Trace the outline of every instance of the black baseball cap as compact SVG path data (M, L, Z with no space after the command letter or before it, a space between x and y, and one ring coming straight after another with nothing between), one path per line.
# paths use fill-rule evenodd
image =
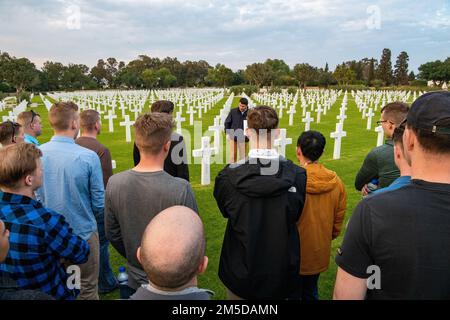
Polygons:
M438 91L434 92L431 92L424 94L414 101L407 115L407 124L413 128L431 131L431 132L441 134L450 134L450 124L444 125L439 124L444 120L450 120L450 92L446 91Z

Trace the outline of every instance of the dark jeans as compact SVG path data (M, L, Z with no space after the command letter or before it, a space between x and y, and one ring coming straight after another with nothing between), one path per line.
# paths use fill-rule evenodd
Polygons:
M307 301L319 300L318 289L318 282L320 274L315 274L317 275L301 275L302 286L302 290L301 299Z
M19 288L14 280L5 274L0 274L0 300L54 300L54 298L40 291L36 290L23 290Z
M104 220L99 218L97 222L98 231L99 235L100 249L100 259L99 280L98 285L100 293L107 293L112 291L118 288L118 282L111 268L109 258L110 258L109 247L109 242L106 238L105 230L104 225Z
M7 288L9 289L0 288L0 300L54 300L54 298L42 292L35 290L25 290L15 289Z
M319 299L318 292L318 281L320 274L314 275L300 275L297 279L290 281L293 289L291 294L288 300L300 300L311 301Z
M120 293L120 299L127 300L138 290L136 290L126 285L119 285Z

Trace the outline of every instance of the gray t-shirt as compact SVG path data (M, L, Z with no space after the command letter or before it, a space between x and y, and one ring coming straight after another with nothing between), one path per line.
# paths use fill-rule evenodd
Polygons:
M215 294L212 291L195 287L188 288L182 291L176 292L166 292L155 289L148 285L143 285L137 289L136 293L131 296L129 300L209 300Z
M152 172L140 172L129 170L112 176L107 184L105 203L105 226L107 238L118 252L128 260L128 273L129 277L128 284L131 288L136 289L142 284L149 283L136 256L137 249L140 245L143 234L147 226L154 216L165 209L177 205L189 207L198 213L198 210L193 191L189 183L184 179L173 177L164 171Z

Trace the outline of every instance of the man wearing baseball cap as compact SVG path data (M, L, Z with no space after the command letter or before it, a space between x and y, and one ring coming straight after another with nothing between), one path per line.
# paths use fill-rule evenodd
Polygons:
M450 299L450 127L450 92L439 91L424 94L413 103L404 124L403 146L406 159L411 166L412 179L410 184L397 190L372 196L362 200L355 209L348 226L343 243L336 256L336 262L339 266L334 293L334 299Z

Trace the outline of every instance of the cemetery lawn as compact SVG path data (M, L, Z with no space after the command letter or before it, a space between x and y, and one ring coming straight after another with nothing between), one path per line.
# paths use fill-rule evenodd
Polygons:
M354 189L354 178L362 163L366 154L376 145L377 135L373 130L375 123L379 118L379 110L373 119L371 132L366 130L367 121L362 119L354 100L349 93L348 98L348 109L346 113L348 117L345 121L344 128L348 136L342 139L341 160L332 160L334 140L330 138L330 133L334 131L340 106L344 95L342 94L326 115L322 115L320 125L315 122L311 123L311 130L317 130L323 133L327 139L325 152L321 159L322 163L330 169L336 171L345 184L348 198L345 222L341 235L333 242L329 269L320 275L319 286L319 293L320 299L331 299L333 291L337 267L334 261L336 250L342 241L345 228L354 208L361 198L360 194ZM225 164L211 164L211 185L204 187L200 185L201 164L194 164L193 157L189 166L191 182L205 228L207 240L207 255L209 259L209 263L206 273L199 277L199 287L211 289L215 292L215 299L226 299L225 289L218 277L218 266L226 221L218 209L213 195L214 179ZM99 137L99 141L108 147L117 165L116 173L129 169L133 167L133 159L132 155L133 143L125 143L125 127L119 127L119 122L123 121L119 111L118 118L114 120L115 133L108 133L108 121L103 120L103 131ZM296 163L295 148L298 137L304 129L304 123L301 122L302 114L299 101L297 107L297 112L294 117L294 126L288 127L288 117L285 109L283 117L280 121L280 128L286 128L288 137L292 138L293 144L287 146L286 157ZM37 96L32 99L39 106L33 110L41 114L43 125L43 134L39 139L41 144L46 142L52 137L52 131L48 122L47 112L41 99ZM203 115L203 132L213 124L214 118L219 112L227 97L226 95L215 107ZM125 265L125 261L111 246L111 262L113 270L117 275L118 266ZM184 111L183 115L187 121L182 123L183 129L189 130L193 138L193 127L189 127L189 116ZM117 289L115 292L101 296L101 299L116 299L120 296ZM191 150L199 148L200 144L200 138L196 138L196 143L192 142ZM232 107L238 106L239 97L235 97ZM149 110L148 100L144 112ZM311 117L317 118L314 112ZM3 112L0 116L7 113Z

